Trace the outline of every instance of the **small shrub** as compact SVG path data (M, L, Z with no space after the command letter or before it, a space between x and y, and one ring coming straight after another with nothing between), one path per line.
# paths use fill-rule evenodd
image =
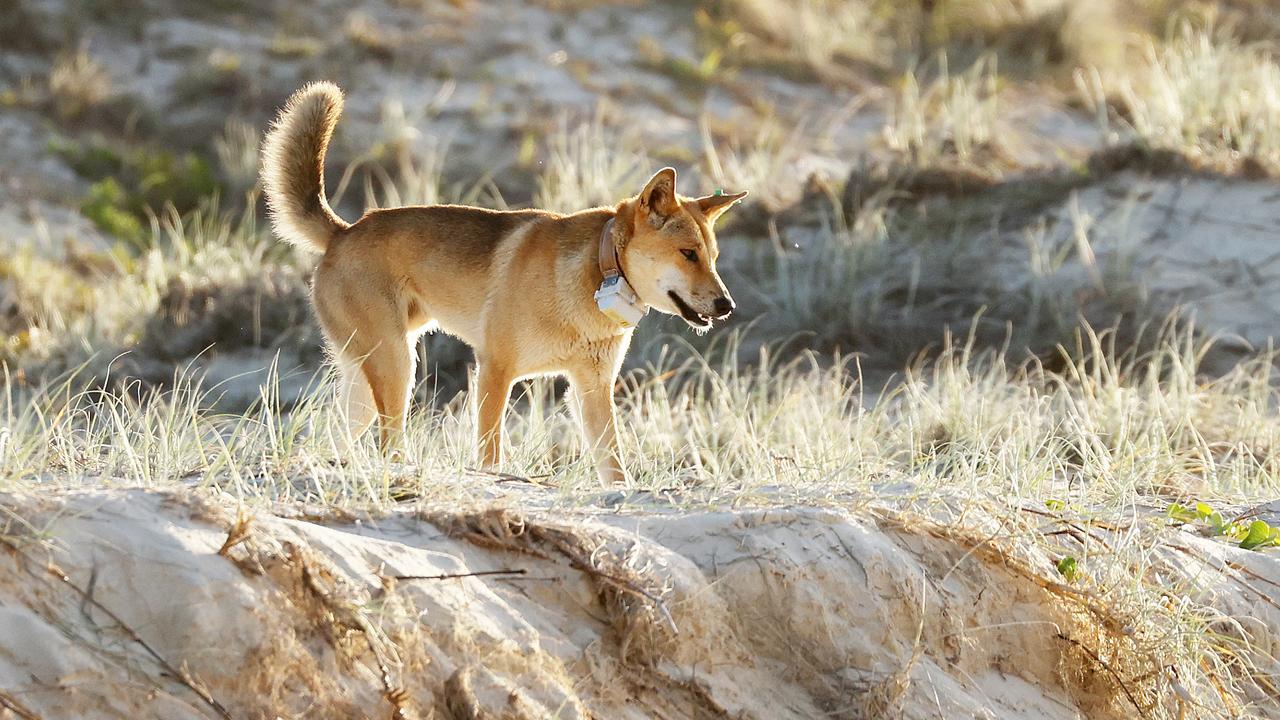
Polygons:
M1280 545L1280 527L1273 527L1265 521L1257 519L1247 523L1242 519L1228 521L1223 518L1222 514L1203 502L1197 502L1191 508L1175 502L1170 505L1167 511L1168 518L1180 523L1203 526L1212 536L1225 538L1237 542L1240 548L1250 550L1257 550Z
M55 114L64 121L77 120L111 95L111 78L102 66L88 54L87 50L82 49L72 54L59 56L49 74L49 92Z
M199 207L221 189L207 160L192 153L180 155L146 146L130 149L119 149L116 144L102 137L95 137L82 143L57 142L50 148L60 156L79 174L95 182L81 205L82 212L106 233L132 244L140 244L151 235L144 231L148 213L170 204L180 213L186 213Z
M115 179L110 177L94 183L80 206L81 213L106 234L134 245L140 245L144 239L144 227L138 216L129 209L131 202L128 194Z

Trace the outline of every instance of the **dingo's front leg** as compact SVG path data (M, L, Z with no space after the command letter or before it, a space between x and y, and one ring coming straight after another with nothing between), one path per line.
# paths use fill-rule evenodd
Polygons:
M485 361L480 363L477 373L476 382L478 447L480 464L485 470L497 470L501 466L503 458L503 422L511 386L513 381L509 373L500 365L491 361Z
M582 428L584 442L595 463L601 482L607 484L624 481L626 476L618 451L613 393L614 379L613 374L604 375L600 373L587 372L583 373L572 373L570 378Z

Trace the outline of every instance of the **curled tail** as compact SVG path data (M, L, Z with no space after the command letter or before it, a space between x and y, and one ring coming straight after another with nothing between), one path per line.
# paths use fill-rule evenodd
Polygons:
M262 150L262 181L275 233L288 242L323 253L335 233L350 226L330 208L325 195L323 171L327 147L343 106L343 94L337 86L328 82L315 82L305 86L293 94L266 135Z

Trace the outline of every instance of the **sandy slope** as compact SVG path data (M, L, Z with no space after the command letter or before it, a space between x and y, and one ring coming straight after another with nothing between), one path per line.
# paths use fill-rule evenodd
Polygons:
M1276 183L1213 175L1144 173L1131 170L1117 173L1067 193L1023 222L1010 223L992 243L1000 249L1009 269L1003 274L1011 289L1030 280L1027 264L1029 231L1041 252L1058 252L1069 247L1069 260L1053 270L1060 294L1099 294L1098 285L1107 286L1107 292L1134 293L1152 301L1154 316L1177 308L1207 334L1217 336L1220 347L1243 352L1248 348L1265 348L1280 332L1280 259L1275 240L1280 229L1280 197ZM1088 235L1089 253L1078 252L1074 237L1082 230Z
M1181 305L1207 332L1220 335L1224 343L1263 348L1280 333L1280 272L1275 239L1280 228L1280 210L1276 183L1215 177L1147 177L1125 173L1104 184L1086 189L1078 201L1091 217L1094 242L1137 270L1147 290L1167 305Z
M844 717L1107 718L1126 713L1113 682L1061 637L1087 631L1039 581L981 551L880 518L818 510L659 512L636 515L521 517L509 511L433 515L400 513L377 519L280 517L256 512L238 527L234 502L141 491L101 491L46 499L7 497L0 541L0 700L0 717L184 718L191 717L396 717L479 718L799 718ZM1233 612L1269 633L1280 625L1276 613L1232 591ZM1247 560L1257 572L1279 578L1276 559L1254 552ZM393 579L397 576L455 575L495 570L525 573L440 579ZM1207 562L1230 549L1218 544L1198 555Z

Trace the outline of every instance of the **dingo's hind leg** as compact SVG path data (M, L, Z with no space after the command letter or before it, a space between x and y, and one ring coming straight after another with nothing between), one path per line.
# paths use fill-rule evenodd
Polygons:
M363 373L369 387L380 421L380 444L384 451L391 450L398 445L404 433L416 362L416 357L402 332L389 338L371 351L362 364Z
M378 411L371 389L358 360L343 356L339 358L339 367L341 375L339 399L345 411L348 429L353 439L363 435L377 418Z
M402 322L394 308L375 304L357 309L342 308L342 313L317 312L331 339L345 338L336 353L344 382L342 398L348 415L349 426L354 435L361 433L377 418L380 426L379 440L383 451L391 450L403 436L416 363L416 357ZM328 309L325 305L317 303L317 310Z

